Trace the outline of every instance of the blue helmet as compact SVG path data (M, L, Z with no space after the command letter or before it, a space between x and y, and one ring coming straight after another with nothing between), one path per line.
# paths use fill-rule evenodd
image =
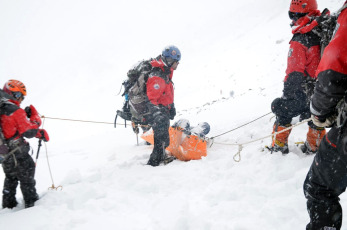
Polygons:
M179 62L181 58L181 53L179 49L175 46L172 45L170 46L165 47L163 51L162 52L162 56L166 58L168 60L172 59L173 60Z

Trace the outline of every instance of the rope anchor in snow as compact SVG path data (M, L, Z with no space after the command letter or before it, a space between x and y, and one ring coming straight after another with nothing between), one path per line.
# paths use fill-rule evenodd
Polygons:
M56 187L55 186L53 183L52 186L47 189L50 190L56 190L56 192L59 188L60 190L60 191L64 188L60 185Z

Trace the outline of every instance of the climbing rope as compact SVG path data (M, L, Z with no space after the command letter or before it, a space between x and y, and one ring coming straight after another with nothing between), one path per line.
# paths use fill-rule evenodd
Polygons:
M79 122L93 123L102 124L110 124L114 125L114 122L108 122L98 121L82 120L71 119L63 118L48 117L43 115L41 115L41 118L47 119L60 120L66 121ZM150 127L147 125L142 125L138 124L138 126L143 127ZM124 125L126 124L116 123L118 125Z
M214 138L210 138L210 148L214 143L224 145L238 146L239 148L237 153L233 156L234 161L239 162L241 161L241 152L243 148L243 146L248 144L262 140L267 138L272 137L279 134L283 132L285 132L298 126L308 122L312 120L312 118L311 118L304 120L278 132L275 132L271 134L264 137L259 138L255 140L254 140L239 144L237 143L226 143L216 142L215 143Z
M252 123L270 114L272 114L272 112L270 112L268 113L263 115L253 120L238 127L223 133L210 138L211 139L221 136L236 130L247 125Z
M48 117L43 115L40 117L46 119L61 120L67 121L80 122L96 123L107 124L115 124L112 122L106 122L96 121L80 120L72 119L60 118ZM116 123L119 125L123 125L125 124L120 124Z

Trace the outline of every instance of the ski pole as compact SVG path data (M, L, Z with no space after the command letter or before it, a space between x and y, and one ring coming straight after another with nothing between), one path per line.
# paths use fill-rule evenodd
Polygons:
M37 163L39 155L40 149L42 145L42 139L39 139L38 144L38 148L36 156L35 167L37 164Z

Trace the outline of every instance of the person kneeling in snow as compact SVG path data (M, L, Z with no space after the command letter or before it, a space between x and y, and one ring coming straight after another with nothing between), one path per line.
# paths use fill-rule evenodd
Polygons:
M0 164L2 161L2 165L5 175L3 190L2 208L13 208L17 206L16 193L16 189L19 181L25 204L25 208L33 207L35 203L39 198L38 194L36 192L34 174L35 176L35 164L32 158L29 154L30 147L28 142L23 138L31 138L35 137L43 140L47 142L49 139L48 133L43 129L39 129L41 122L40 116L34 106L26 107L25 110L19 107L27 93L25 85L21 82L17 80L10 80L4 84L3 91L15 99L4 102L0 109L1 112L0 121L1 128L9 149L12 154L4 158L0 157Z

